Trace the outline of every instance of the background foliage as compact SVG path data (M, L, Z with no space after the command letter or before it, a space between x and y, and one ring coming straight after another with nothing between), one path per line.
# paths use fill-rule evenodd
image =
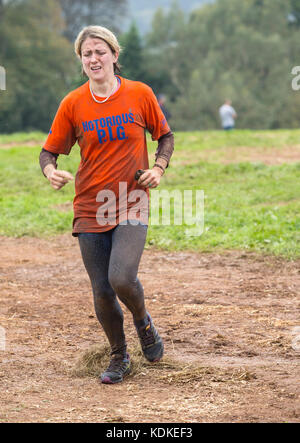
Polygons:
M175 0L169 10L159 8L155 13L150 31L141 36L134 22L126 32L122 32L122 20L126 19L127 0L43 0L0 0L0 65L5 67L7 74L7 91L0 91L0 133L35 130L48 131L60 100L70 91L85 81L79 74L80 70L73 49L73 41L82 26L98 23L110 27L118 36L123 47L120 59L125 77L146 82L158 93L166 93L171 114L170 124L173 130L198 130L220 128L218 109L226 98L231 98L238 114L237 127L242 128L269 129L298 127L298 111L300 103L300 92L293 91L291 85L293 67L300 64L300 49L298 43L300 35L300 0L218 0L186 14Z

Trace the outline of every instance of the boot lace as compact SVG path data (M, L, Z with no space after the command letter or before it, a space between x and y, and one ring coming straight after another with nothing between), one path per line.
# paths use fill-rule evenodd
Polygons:
M144 346L148 346L154 344L155 342L155 337L151 326L150 323L145 328L139 331L139 334L142 342Z
M116 358L112 358L108 367L106 370L106 372L119 372L125 369L127 365L127 362L124 361L124 357L114 357Z

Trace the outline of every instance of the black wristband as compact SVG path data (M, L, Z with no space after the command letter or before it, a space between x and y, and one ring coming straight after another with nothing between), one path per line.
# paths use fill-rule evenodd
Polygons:
M141 169L140 169L136 171L135 176L135 180L138 181L140 177L145 171Z
M153 167L158 167L164 172L165 172L165 168L164 168L160 165L156 163L155 163Z

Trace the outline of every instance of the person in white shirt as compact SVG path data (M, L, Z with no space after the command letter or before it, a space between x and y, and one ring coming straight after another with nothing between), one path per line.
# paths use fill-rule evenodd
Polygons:
M219 108L219 114L221 119L221 123L224 130L230 130L234 128L235 126L235 119L237 118L237 114L235 110L231 105L233 103L229 100L226 100L224 104Z

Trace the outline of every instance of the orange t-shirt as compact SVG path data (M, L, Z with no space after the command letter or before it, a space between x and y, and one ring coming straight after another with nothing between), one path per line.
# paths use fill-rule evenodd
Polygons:
M146 139L146 129L150 132L153 140L157 140L166 133L170 132L170 128L151 88L140 82L133 81L118 77L120 81L120 87L106 102L100 104L94 101L89 90L89 82L68 94L62 101L55 117L49 134L44 147L47 151L58 154L69 154L73 145L77 142L80 147L81 161L76 175L75 184L73 235L82 232L105 232L123 221L130 219L140 219L144 224L148 216L148 203L149 191L137 184L134 178L137 169L149 169Z

